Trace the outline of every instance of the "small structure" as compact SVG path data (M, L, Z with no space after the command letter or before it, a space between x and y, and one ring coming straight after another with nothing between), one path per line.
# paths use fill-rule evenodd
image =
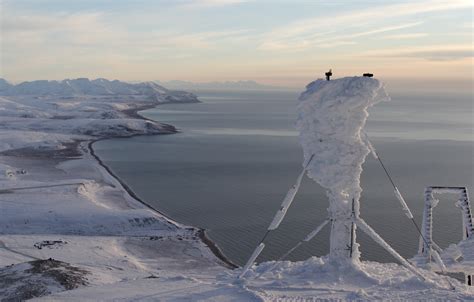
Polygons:
M425 203L423 217L422 230L423 234L420 238L418 254L412 259L418 266L427 268L437 272L450 273L464 273L468 285L473 285L474 267L474 228L472 218L472 213L466 187L456 187L430 186L425 189ZM433 225L433 210L437 205L439 201L434 196L434 194L457 194L458 198L455 204L460 210L462 215L462 240L457 244L453 244L443 250L434 242L432 233ZM439 253L441 263L435 259L437 253Z
M332 76L332 69L329 70L329 71L325 73L326 79L328 81L329 81L331 76Z
M369 78L373 77L373 74L371 73L365 73L364 72L363 77L369 77Z

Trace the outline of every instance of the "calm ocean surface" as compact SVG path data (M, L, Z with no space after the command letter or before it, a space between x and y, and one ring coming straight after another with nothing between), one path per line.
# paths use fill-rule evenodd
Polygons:
M148 136L100 141L93 146L103 161L142 198L177 221L209 230L209 235L232 261L239 264L244 263L264 233L287 191L293 184L301 168L302 153L294 127L297 92L267 91L261 92L197 91L201 104L169 104L141 112L146 117L177 126L182 132L174 135ZM473 102L471 94L400 93L389 91L393 101L380 104L371 109L367 129L368 133L420 225L423 206L423 189L429 185L467 186L472 200L474 167ZM383 170L372 157L368 157L364 166L362 181L361 216L399 252L407 258L417 253L418 235L411 223L402 212ZM324 190L318 184L306 178L301 189L280 228L267 237L267 247L257 261L277 259L311 231L327 217L328 202ZM434 214L434 239L442 248L461 239L461 213L454 205L456 196L443 196ZM329 227L309 243L303 245L290 256L289 260L302 260L314 255L322 256L328 252ZM396 261L362 233L358 232L358 239L364 259L386 262Z

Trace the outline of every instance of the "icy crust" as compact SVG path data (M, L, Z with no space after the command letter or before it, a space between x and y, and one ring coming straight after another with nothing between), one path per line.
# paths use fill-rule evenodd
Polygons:
M362 138L361 132L366 122L368 115L368 108L382 101L389 100L383 86L378 80L364 77L347 77L329 81L319 79L307 85L306 90L299 98L300 102L297 108L298 116L296 126L300 133L300 141L304 152L305 162L314 154L315 156L308 168L308 176L328 190L329 197L338 199L342 196L358 199L361 191L360 184L360 177L365 159L370 150Z

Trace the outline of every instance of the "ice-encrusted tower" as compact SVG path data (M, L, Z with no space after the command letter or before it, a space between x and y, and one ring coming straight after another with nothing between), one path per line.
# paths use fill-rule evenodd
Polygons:
M308 242L317 235L326 224L331 223L329 262L338 266L346 264L352 265L359 270L364 268L358 265L360 261L360 255L356 238L356 228L359 228L421 280L430 281L428 277L400 255L374 230L359 216L361 191L360 180L363 164L369 152L380 162L394 188L394 193L407 217L416 225L413 215L368 138L363 130L368 117L368 108L389 98L383 86L379 81L368 76L362 77L350 77L327 81L319 79L309 84L299 98L298 115L296 126L300 133L300 141L304 152L303 171L298 177L294 186L290 188L274 218L260 242L239 274L239 278L243 278L265 247L264 240L271 231L277 229L292 203L305 173L326 189L329 199L328 218L295 246L277 260L282 260L304 242ZM440 264L439 256L434 249L432 253Z
M364 161L370 151L368 142L365 138L363 131L368 115L368 108L381 101L389 99L382 84L376 79L365 77L348 77L329 81L317 80L307 85L305 90L299 98L297 128L300 133L300 141L304 152L305 162L313 157L307 168L308 176L326 189L329 200L329 217L331 221L330 250L329 259L339 262L343 259L358 263L360 255L355 238L356 221L359 215L359 201L361 194L360 178Z

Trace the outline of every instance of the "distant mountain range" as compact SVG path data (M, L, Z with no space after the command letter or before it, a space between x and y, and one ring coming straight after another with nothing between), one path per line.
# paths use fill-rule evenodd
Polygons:
M159 85L155 82L129 83L116 80L111 81L103 78L92 80L85 78L80 78L76 79L67 79L60 81L39 80L27 82L23 82L16 85L11 84L4 79L0 79L0 95L8 96L21 95L34 95L38 96L45 95L67 96L90 95L98 96L103 95L141 95L155 99L160 102L198 102L197 97L193 94L188 92L171 90Z
M194 82L177 80L173 80L169 81L155 81L159 84L170 89L177 89L192 90L207 89L230 90L267 90L284 89L284 87L280 87L261 84L254 81L249 80L245 81L230 81L216 82L218 81L210 82L202 82L198 83Z

